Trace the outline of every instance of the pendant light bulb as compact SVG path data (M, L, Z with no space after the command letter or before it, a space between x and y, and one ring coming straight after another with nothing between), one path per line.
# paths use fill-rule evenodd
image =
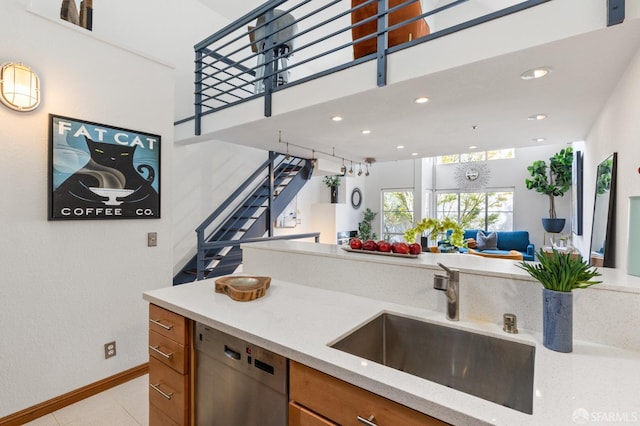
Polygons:
M343 175L346 173L346 167L344 162L344 158L342 158L342 163L341 168L340 170Z
M351 165L349 170L349 174L352 175L354 173L353 168L353 163L351 160Z
M286 146L286 152L285 159L288 160L292 157L291 156L289 152L289 144L287 141Z
M366 167L366 171L365 176L369 176L370 174L369 169L369 165L367 162Z
M361 165L360 163L359 166L358 176L361 176L363 172Z

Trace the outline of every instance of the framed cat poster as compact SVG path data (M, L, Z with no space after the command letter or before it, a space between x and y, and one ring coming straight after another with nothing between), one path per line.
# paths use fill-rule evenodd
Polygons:
M49 220L80 219L160 219L160 160L161 138L157 135L81 120L50 114L49 141Z

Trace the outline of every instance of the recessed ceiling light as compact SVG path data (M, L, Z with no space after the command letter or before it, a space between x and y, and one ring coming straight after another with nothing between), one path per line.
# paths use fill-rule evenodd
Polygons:
M477 149L478 147L474 145L470 146L467 148L474 150L472 149Z
M367 135L371 133L371 131L367 129L365 129L360 132L364 135Z
M403 149L406 147L402 145L399 145L395 148L399 149Z
M339 116L332 116L331 119L333 121L338 122L343 120L343 117Z
M428 102L429 100L429 98L425 97L419 97L415 99L414 102L418 104L423 104Z
M546 119L548 117L547 114L534 114L536 115L529 116L527 119L530 121L538 121Z
M418 153L416 152L411 153L412 156L418 156Z
M544 77L548 75L551 71L551 68L547 67L541 67L539 68L531 69L524 72L520 75L520 78L524 80L530 80Z
M532 140L535 142L542 142L546 141L546 138L538 137L540 138L533 138Z

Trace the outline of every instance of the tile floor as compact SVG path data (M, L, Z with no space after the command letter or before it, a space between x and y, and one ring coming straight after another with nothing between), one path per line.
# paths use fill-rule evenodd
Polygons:
M31 426L141 426L148 426L148 375L144 375L113 388L42 417L25 425Z

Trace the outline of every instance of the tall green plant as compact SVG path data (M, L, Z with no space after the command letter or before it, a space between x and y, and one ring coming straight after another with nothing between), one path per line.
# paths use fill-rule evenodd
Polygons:
M575 256L571 254L560 253L554 249L552 254L547 253L541 248L536 254L536 258L539 263L534 263L522 262L516 265L527 272L542 284L545 289L562 292L570 292L575 289L580 289L601 283L601 281L590 281L594 278L601 275L595 267L590 268L580 255Z
M573 149L568 147L553 155L549 160L549 167L545 161L541 160L534 161L533 165L526 167L531 177L524 180L527 188L548 196L550 205L549 213L549 217L554 219L556 218L555 201L555 197L562 196L569 190L571 184L572 174Z
M369 207L363 213L363 221L358 223L358 237L364 241L369 240L377 240L377 236L375 232L372 232L372 227L371 223L375 218L378 212L373 212Z

